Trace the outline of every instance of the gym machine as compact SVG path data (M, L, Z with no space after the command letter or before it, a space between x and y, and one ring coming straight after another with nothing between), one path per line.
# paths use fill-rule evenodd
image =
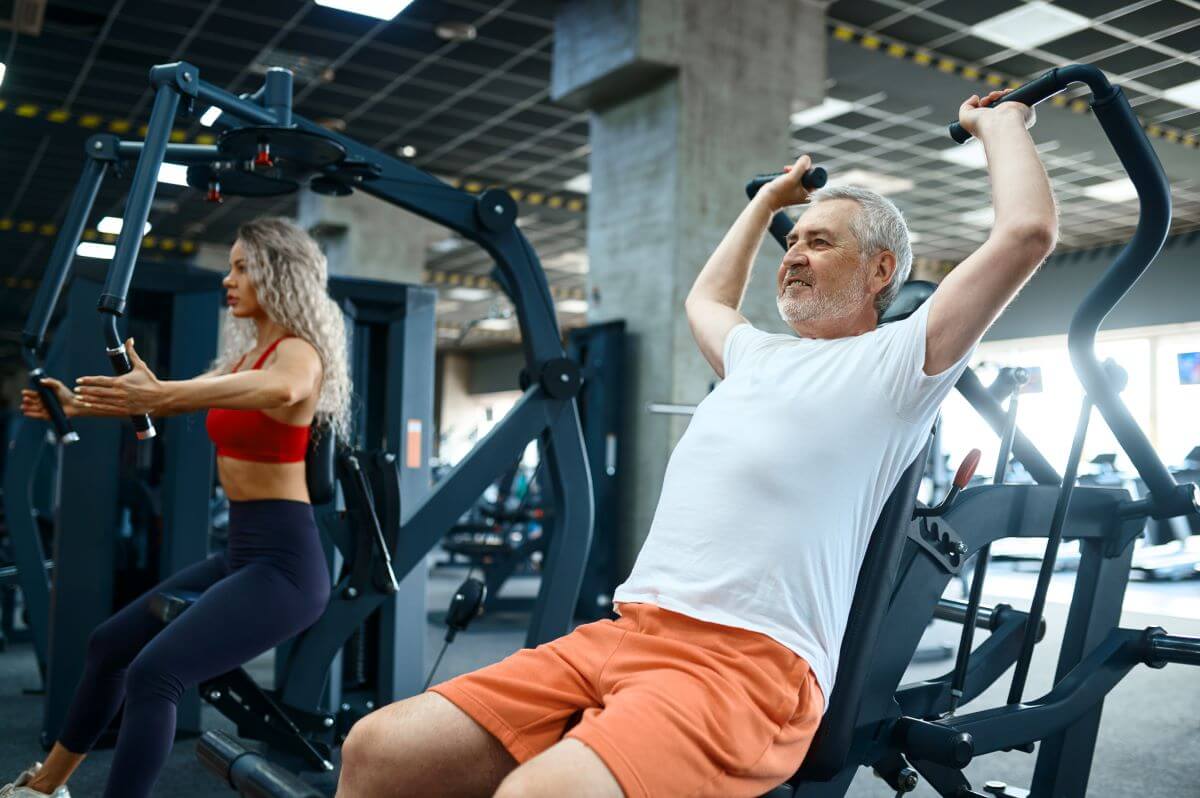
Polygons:
M112 419L80 418L69 424L63 415L48 443L44 424L21 418L15 423L4 474L5 511L19 584L45 692L41 742L46 746L56 738L82 671L86 640L94 627L161 578L207 555L209 504L214 468L204 428L193 415L167 419L164 434L143 446L133 446ZM139 351L152 368L165 372L200 373L215 355L221 295L220 275L179 262L145 262L130 287L128 333L139 341ZM60 241L55 250L56 260L43 278L23 334L23 353L31 368L30 381L44 399L55 395L37 380L46 373L74 376L101 373L108 365L89 342L95 337L94 308L101 294L106 269L98 262L82 261L76 266L45 369L40 363L52 317L70 273L74 246L64 250ZM199 732L199 703L191 694L180 704L178 728L184 734ZM48 541L40 528L47 512L51 514L54 532ZM48 475L53 479L53 498L47 507L44 483ZM61 414L55 398L46 403Z
M1089 86L1092 109L1139 193L1141 211L1135 235L1076 311L1068 331L1071 359L1086 394L1066 471L1059 484L987 485L964 489L931 512L911 513L925 454L912 464L889 500L873 534L858 580L829 707L804 762L792 779L769 793L770 797L844 795L859 766L868 766L899 795L914 790L921 775L939 795L966 798L1085 795L1104 697L1136 664L1159 668L1171 663L1200 665L1200 640L1170 635L1160 628L1124 629L1117 626L1135 540L1148 518L1163 519L1193 514L1199 505L1195 484L1177 485L1120 399L1116 373L1095 358L1094 339L1101 322L1155 259L1170 228L1170 193L1165 174L1121 90L1093 66L1073 65L1052 70L1002 99L1034 105L1079 82ZM990 627L992 635L973 651L961 651L953 673L917 684L899 685L912 653L947 584L965 560L1001 537L1049 538L1030 612L978 606L978 590L958 618L967 627ZM1042 614L1059 545L1065 537L1080 541L1081 557L1052 690L1035 701L1023 695L1033 648L1044 629ZM1147 487L1147 497L1136 500L1120 488L1076 487L1076 476L1092 405L1098 408ZM976 755L1002 750L1032 751L1041 743L1030 792L992 781L978 792L962 772ZM970 701L1015 664L1006 706L959 715L955 708ZM950 133L960 144L970 138L955 122Z
M189 165L189 182L218 202L223 195L276 196L304 187L337 197L359 190L446 227L484 248L496 261L492 277L513 303L520 328L528 385L516 406L448 475L420 497L390 496L395 524L385 561L398 579L411 572L498 473L533 440L538 440L545 478L556 499L546 563L525 642L532 647L568 632L590 544L593 508L588 467L575 399L581 387L581 369L563 350L549 288L535 252L516 225L517 205L506 191L491 188L478 195L463 192L418 169L292 113L292 73L283 69L270 69L259 92L238 96L203 82L196 66L183 62L152 67L149 80L155 96L144 142L127 142L112 136L93 136L87 143L88 151L137 160L114 257L98 302L104 336L114 372L121 375L131 369L116 322L123 315L159 167L165 160ZM332 737L335 726L322 711L328 667L353 632L395 592L364 593L356 588L365 575L352 569L338 578L328 609L318 623L294 641L287 658L296 664L278 694L281 715L303 717L306 712ZM53 255L66 259L73 253L105 169L90 157ZM216 145L170 144L171 125L182 104L190 112L198 106L220 107L222 132ZM405 426L398 444L401 464L415 456L412 443L428 435ZM59 437L71 431L52 395L47 399ZM157 434L149 417L133 418L137 438L145 440Z

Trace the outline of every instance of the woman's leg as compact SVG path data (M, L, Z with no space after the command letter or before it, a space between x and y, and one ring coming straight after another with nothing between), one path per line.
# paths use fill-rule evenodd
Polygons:
M177 704L185 688L227 672L281 643L311 625L323 610L328 594L328 582L316 586L296 583L277 567L262 561L243 567L209 588L202 597L144 648L127 669L125 712L105 794L106 798L136 798L148 796L172 746L175 730Z
M153 595L162 590L187 590L202 591L226 575L227 569L223 555L214 556L188 566L133 601L95 629L89 637L84 670L59 738L42 768L29 786L37 791L51 793L65 782L81 762L105 728L110 724L125 697L125 676L127 667L148 642L165 627L150 611L149 605Z

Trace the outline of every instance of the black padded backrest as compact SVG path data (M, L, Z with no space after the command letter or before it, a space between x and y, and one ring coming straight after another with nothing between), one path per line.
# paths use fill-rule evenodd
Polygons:
M325 504L333 500L335 493L335 436L328 426L314 424L312 428L305 460L307 486L311 502L315 505Z
M879 325L902 320L910 315L933 294L937 287L936 283L920 280L910 280L901 286L894 299L884 312L879 320Z
M882 511L873 531L859 574L840 651L839 663L827 710L803 763L791 781L829 781L844 768L858 717L863 691L890 597L929 451L929 442L903 473Z

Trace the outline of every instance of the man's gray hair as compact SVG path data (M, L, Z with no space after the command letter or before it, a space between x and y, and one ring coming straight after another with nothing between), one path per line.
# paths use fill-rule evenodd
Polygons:
M812 195L813 204L838 199L851 200L858 203L860 209L850 220L849 227L856 238L864 259L884 250L889 251L895 256L897 265L891 280L877 295L874 304L880 318L896 296L900 288L909 278L913 258L908 228L900 211L894 203L874 191L854 186L823 187Z

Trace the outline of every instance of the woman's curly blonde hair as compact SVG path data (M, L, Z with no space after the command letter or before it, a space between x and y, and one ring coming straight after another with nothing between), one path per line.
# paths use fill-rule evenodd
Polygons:
M341 440L349 440L351 389L348 366L347 338L342 311L327 293L327 261L316 242L298 225L286 218L264 217L240 225L237 236L246 254L245 270L254 287L260 304L269 318L312 345L320 356L323 374L316 410L315 424L329 427ZM220 350L212 368L229 371L240 357L258 344L256 326L251 319L238 319L229 311L223 319Z

